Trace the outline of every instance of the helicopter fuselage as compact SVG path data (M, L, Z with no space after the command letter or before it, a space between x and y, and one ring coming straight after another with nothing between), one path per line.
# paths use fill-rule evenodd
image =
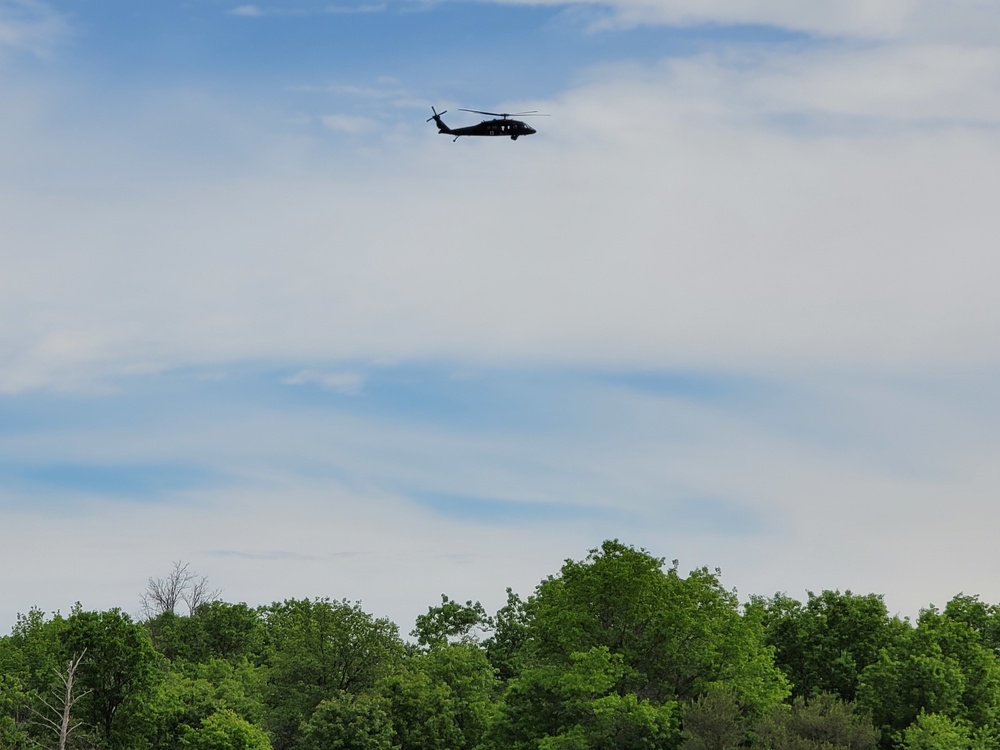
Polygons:
M506 136L515 140L520 136L532 135L537 131L520 120L506 119L494 119L492 120L484 120L477 125L440 131L457 136Z
M451 128L444 123L440 114L435 112L432 118L438 127L440 134L452 135L456 139L462 136L504 136L515 140L519 137L534 134L536 130L522 121L504 117L498 119L484 120L477 125L455 128Z

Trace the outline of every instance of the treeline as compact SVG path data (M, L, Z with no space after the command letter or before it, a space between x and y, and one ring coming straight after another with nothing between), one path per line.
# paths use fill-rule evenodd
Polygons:
M921 750L1000 749L1000 608L960 594L941 610L929 607L913 622L890 616L880 596L825 591L802 602L781 595L742 602L719 581L719 572L701 568L686 575L641 549L608 540L581 561L568 561L525 599L509 591L506 605L491 616L476 602L443 601L418 618L410 639L403 639L395 623L369 615L357 604L329 599L289 600L261 607L222 602L182 565L165 579L151 580L138 621L118 609L96 612L75 608L66 617L30 610L0 642L0 749L22 750L39 748L121 750L691 750Z

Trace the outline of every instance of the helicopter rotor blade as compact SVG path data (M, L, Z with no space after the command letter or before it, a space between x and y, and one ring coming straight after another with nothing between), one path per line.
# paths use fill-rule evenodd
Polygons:
M445 110L440 113L436 112L436 110L432 105L432 112L434 112L434 115L430 118L427 119L426 122L429 122L437 117L439 117L447 113L447 110Z
M547 114L542 114L537 111L530 111L511 113L499 113L475 110L460 108L460 111L463 111L508 119L512 117L525 116L550 116Z

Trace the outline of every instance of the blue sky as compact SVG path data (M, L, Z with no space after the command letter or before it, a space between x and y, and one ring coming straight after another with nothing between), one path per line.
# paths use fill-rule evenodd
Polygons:
M568 557L579 558L605 538L618 537L688 567L717 566L742 596L835 588L884 593L891 609L907 614L964 590L1000 602L993 537L1000 425L995 197L1000 186L1000 11L977 2L832 0L825 3L657 0L239 3L0 0L0 457L0 627L28 608L137 607L146 580L184 559L233 600L261 603L290 596L350 597L403 627L442 594L500 607L507 585L525 594ZM448 139L425 121L434 105L453 126L478 120L458 108L543 112L531 139Z

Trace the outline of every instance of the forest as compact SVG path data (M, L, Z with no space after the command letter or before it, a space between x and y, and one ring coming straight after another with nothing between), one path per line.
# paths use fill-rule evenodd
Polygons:
M508 589L506 605L492 615L474 600L461 603L443 595L404 635L396 624L365 612L360 603L324 598L279 601L262 607L226 602L180 562L166 578L151 578L137 617L120 610L88 611L77 605L66 615L29 609L0 641L0 747L4 750L52 749L145 750L724 750L903 750L1000 749L1000 607L960 593L941 609L928 605L914 621L889 615L881 595L826 591L799 601L782 594L743 601L722 585L720 571L701 568L682 576L677 564L611 539L580 560L568 560L524 598Z

